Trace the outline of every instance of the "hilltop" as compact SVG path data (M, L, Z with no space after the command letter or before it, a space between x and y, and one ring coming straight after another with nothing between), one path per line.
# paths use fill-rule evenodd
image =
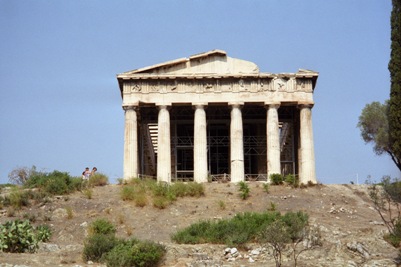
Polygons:
M303 211L309 214L311 224L319 227L323 243L322 247L301 254L298 266L395 266L394 261L398 254L397 250L385 241L382 236L386 229L377 213L371 205L367 192L367 185L318 185L313 187L293 189L287 186L270 186L270 192L266 193L259 182L249 183L250 197L245 200L240 199L237 185L225 183L205 183L205 196L198 198L181 198L163 210L155 208L149 204L143 208L135 206L133 202L123 201L120 196L121 185L108 185L94 188L92 198L88 199L81 191L68 195L54 197L46 203L32 205L16 213L14 217L7 217L5 210L0 218L1 223L18 218L32 217L36 219L35 224L49 224L53 231L52 239L46 244L42 244L40 250L33 254L20 254L0 253L0 266L103 266L95 263L89 264L82 261L83 243L89 224L96 219L103 218L110 220L117 228L117 236L125 238L135 237L140 239L161 242L167 247L167 253L162 266L274 266L274 260L269 250L262 250L258 244L250 244L245 248L238 248L240 257L234 258L224 256L226 246L205 244L201 245L179 245L172 242L169 235L200 220L214 220L231 217L240 212L252 211L259 212L265 211L273 205L281 212L294 211ZM284 266L293 266L291 259L285 255ZM250 262L249 254L255 262ZM72 210L72 216L67 213Z

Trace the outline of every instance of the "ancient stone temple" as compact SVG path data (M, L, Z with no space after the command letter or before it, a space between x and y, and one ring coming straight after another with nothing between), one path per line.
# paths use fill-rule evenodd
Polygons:
M268 181L269 176L276 173L298 175L301 183L316 183L314 149L312 122L313 93L318 76L317 72L301 69L294 73L283 73L277 74L261 72L256 64L244 60L228 57L225 51L215 50L127 72L117 75L125 113L124 166L124 179L146 176L157 177L158 181L170 182L178 180L192 180L198 182L205 182L209 180L226 180L234 183L247 180Z

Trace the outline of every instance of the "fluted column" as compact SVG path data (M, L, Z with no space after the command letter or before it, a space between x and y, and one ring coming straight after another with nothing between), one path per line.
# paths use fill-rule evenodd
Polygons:
M169 111L167 105L159 105L158 122L158 144L157 167L157 178L158 182L164 182L171 183L171 156L170 133L170 118Z
M267 123L266 127L267 141L267 170L268 178L272 174L281 174L280 159L280 148L279 127L278 112L279 104L269 104L267 108Z
M315 163L314 148L313 132L312 123L312 114L311 110L312 106L311 104L303 104L299 106L300 112L300 148L299 169L299 173L300 183L306 184L309 182L316 183Z
M203 105L199 104L195 104L194 127L194 181L200 183L207 182L208 171L207 166L207 143L206 120L206 113Z
M231 112L230 135L230 149L231 171L231 182L236 183L245 180L244 175L244 160L243 137L243 126L241 109L241 105L237 103L233 103Z
M137 128L137 121L136 106L124 106L123 108L125 111L125 121L124 140L124 144L123 179L128 180L137 177L138 173L138 151Z

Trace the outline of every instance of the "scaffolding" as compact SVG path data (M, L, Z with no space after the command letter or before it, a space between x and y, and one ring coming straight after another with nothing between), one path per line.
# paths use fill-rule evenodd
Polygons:
M249 181L264 181L268 180L267 173L266 115L266 111L263 106L249 106L243 108L243 119L245 179ZM209 178L214 181L230 181L230 138L229 134L230 114L228 106L211 106L206 109L207 123L207 147ZM191 106L180 106L171 108L171 167L173 180L193 180L193 176L194 118L194 112ZM140 161L140 167L141 175L150 176L156 176L157 160L157 110L153 107L143 107L141 113L144 115L140 118L139 139L141 152ZM296 159L297 155L296 120L294 111L289 107L279 108L279 120L281 160L281 173L284 175L297 173Z

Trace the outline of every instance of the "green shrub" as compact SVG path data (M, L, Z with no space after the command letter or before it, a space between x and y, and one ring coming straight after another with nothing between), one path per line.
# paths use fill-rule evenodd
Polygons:
M178 197L183 197L187 195L187 185L185 183L181 182L175 182L175 183L171 185L171 189L175 196Z
M127 200L134 200L135 198L135 187L131 185L125 185L127 186L123 186L122 191L121 189L120 193L122 200L126 201Z
M127 185L134 185L142 183L143 180L142 180L138 178L132 178L126 179L120 178L122 179L122 183L120 184Z
M14 188L10 194L4 198L9 200L4 202L18 210L22 208L24 206L28 206L29 204L29 195L24 191L17 188Z
M177 232L171 236L171 239L177 243L182 244L192 244L207 243L209 240L207 233L209 233L211 228L213 227L214 223L210 221L200 221L200 222L192 224L186 228Z
M2 204L3 207L7 207L11 205L11 201L9 197L10 196L5 195L7 196L2 197L4 196L0 196Z
M241 245L247 242L254 241L263 227L268 224L277 219L281 215L277 212L267 212L263 213L243 213L235 215L233 218L216 221L203 221L193 224L186 228L177 232L171 236L172 240L178 243L196 244L199 243L210 243L232 245Z
M134 199L135 203L135 206L139 207L143 207L147 205L148 201L147 203L147 196L145 192L140 192L136 194Z
M105 262L108 267L115 266L121 267L128 266L157 266L157 265L165 254L165 248L162 246L153 242L141 241L134 239L126 241L115 238L115 227L110 222L100 219L93 222L90 227L89 230L90 235L86 239L84 243L84 247L82 256L84 261Z
M185 183L181 182L177 182L171 185L171 190L175 197L187 197L185 196L198 197L203 196L204 194L205 188L204 190L204 185L199 183L193 182Z
M308 224L309 215L302 212L289 212L283 215L277 212L266 212L264 213L246 213L238 214L231 219L221 220L216 222L210 221L203 221L193 224L186 228L177 232L171 236L172 240L178 243L194 244L203 243L212 243L225 244L229 246L240 246L249 242L257 242L263 244L269 244L273 250L273 256L276 262L277 266L281 266L282 255L288 244L290 244L290 251L296 267L297 265L297 260L300 254L307 250L309 250L321 245L321 236L318 230L310 228ZM303 243L307 238L309 246L297 249L298 245Z
M88 199L92 199L93 193L92 189L89 188L82 191L82 192L84 196Z
M203 184L194 182L192 182L187 184L188 188L188 194L186 195L193 197L200 197L205 195L205 189Z
M396 248L400 246L401 241L401 237L393 234L388 233L390 234L386 234L383 236L384 240L391 244L392 246L396 247Z
M295 188L298 188L299 186L299 180L297 176L293 174L289 174L285 176L284 179L285 182Z
M124 185L121 191L120 192L121 198L124 200L132 200L134 201L136 206L141 207L142 207L146 206L148 202L146 185L142 183L131 183L128 185Z
M270 208L269 206L268 211L276 211L277 210L277 206L276 203L272 202L270 202Z
M172 201L168 198L164 196L157 196L153 197L153 206L159 209L163 209L167 207L171 202Z
M270 189L270 185L267 183L263 183L263 190L268 194Z
M51 239L52 233L52 232L49 226L45 225L40 225L36 228L37 234L36 232L37 240L44 242L46 242Z
M38 188L51 195L60 195L67 194L76 190L77 184L78 184L77 180L72 178L68 173L55 170L50 173L46 173L38 172L31 176L24 184L25 187L30 188Z
M0 247L1 251L15 253L31 252L31 253L36 251L38 247L38 240L33 227L28 220L23 221L21 220L17 220L13 221L9 221L5 223L0 225Z
M18 186L15 184L7 183L5 184L0 184L0 193L2 189L3 191L3 189L8 187L9 188L13 188Z
M45 203L49 201L49 194L43 191L37 190L27 190L23 191L25 192L30 200L34 200L32 201L37 204L40 203Z
M104 235L115 234L116 230L115 226L110 222L108 220L102 219L97 219L90 224L89 229L89 233L93 235L94 234L102 234Z
M161 182L154 184L152 187L152 189L154 200L157 199L156 202L160 202L161 199L162 201L167 203L167 205L176 200L177 197L176 196L173 190L172 191L173 186L165 183L159 183Z
M45 185L45 191L51 194L52 195L61 195L69 193L69 189L68 186L63 178L59 177L58 177L54 179L49 179Z
M309 218L308 214L307 214L303 212L300 211L296 212L289 212L284 215L281 217L281 221L283 221L287 227L287 231L292 241L298 240L303 230L308 223Z
M153 206L160 209L164 209L173 202L176 201L177 197L187 197L185 196L198 197L203 196L205 191L203 184L192 182L188 183L178 182L170 185L166 183L157 182L151 179L145 179L141 180L136 178L128 181L126 186L125 184L120 192L122 200L134 200L136 205L141 207L147 205L150 194L152 197Z
M108 184L108 177L104 174L100 173L96 173L96 174L90 176L89 181L89 186L93 187L94 186L103 186Z
M74 216L74 212L72 208L73 207L68 206L66 207L65 208L67 215L67 219L72 219Z
M99 233L91 235L85 240L84 244L83 255L83 260L86 261L92 261L99 262L101 259L103 255L112 250L115 246L119 244L120 241L113 235L111 235L97 234Z
M158 182L152 186L152 192L154 196L162 196L167 197L167 196L172 194L172 190L169 189L171 189L169 184L161 182Z
M242 181L238 183L239 187L240 195L241 199L245 200L246 199L249 197L250 189L248 185L243 181Z
M10 194L0 198L0 204L4 207L6 207L11 206L17 210L30 205L32 200L36 203L46 202L48 200L47 196L49 195L45 192L39 191L37 190L25 189L18 187L13 187L13 188Z
M397 219L394 220L392 231L385 235L384 234L384 239L389 243L395 247L398 247L399 249L401 242L401 222L398 217Z
M165 253L165 249L162 245L147 241L140 241L136 239L133 239L128 241L122 242L114 247L111 251L106 254L103 259L108 267L124 267L139 266L148 267L157 266L160 261Z
M275 174L271 174L269 177L270 180L273 185L279 185L283 183L283 177L282 175L278 173L273 173Z
M84 182L84 180L80 177L73 177L70 179L69 188L71 192L78 191L82 190Z
M225 210L226 209L226 205L224 201L223 200L219 200L218 203L219 206L221 210Z

